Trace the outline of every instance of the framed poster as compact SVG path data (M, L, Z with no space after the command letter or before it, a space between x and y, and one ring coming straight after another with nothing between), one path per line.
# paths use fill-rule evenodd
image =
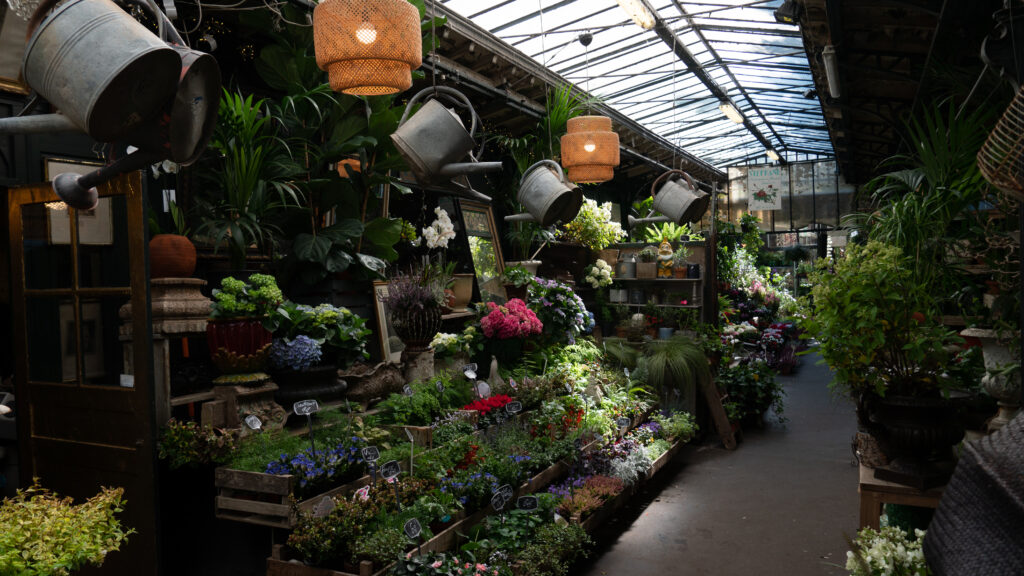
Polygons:
M96 378L104 375L101 303L97 302L81 302L81 350L83 373L84 378ZM62 380L66 382L78 380L77 365L78 348L76 344L75 321L72 303L61 303L59 309L60 334L62 365Z
M6 2L0 2L0 91L11 92L21 94L28 94L29 90L21 77L21 65L26 43L27 21L16 15Z
M382 361L398 363L401 359L401 353L404 347L392 328L390 320L390 313L384 301L388 294L388 282L379 280L373 282L376 317L378 328L378 339L382 355Z
M78 222L79 245L113 245L113 231L111 209L111 198L104 197L99 199L97 207L91 210L76 210ZM50 244L70 244L70 213L64 202L56 202L46 205L50 208L47 212ZM75 174L84 175L100 167L102 163L49 157L44 159L44 176L48 182L58 174L70 172Z
M788 189L783 191L783 171L781 166L768 166L766 167L750 167L747 176L747 187L749 203L748 210L752 212L764 210L778 210L782 208L782 193L788 193Z

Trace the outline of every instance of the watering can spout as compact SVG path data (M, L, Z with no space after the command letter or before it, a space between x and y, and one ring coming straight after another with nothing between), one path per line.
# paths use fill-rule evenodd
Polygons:
M69 132L83 132L71 119L64 115L56 114L47 114L4 118L0 120L0 134L23 134Z
M520 214L509 215L504 217L504 221L509 222L538 222L537 218L530 214L526 213L518 213Z
M673 221L669 217L665 216L638 218L629 215L627 219L628 227L631 229L638 225L642 224L665 223Z
M466 163L456 163L444 165L439 172L442 177L449 178L453 178L459 176L473 174L481 174L494 172L502 170L503 166L501 162L470 162Z

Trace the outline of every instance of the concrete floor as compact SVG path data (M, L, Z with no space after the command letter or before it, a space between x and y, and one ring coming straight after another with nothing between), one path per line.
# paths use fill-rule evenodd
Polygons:
M804 356L795 376L780 377L786 391L785 413L789 420L784 426L771 421L763 430L744 430L744 440L735 452L725 451L712 433L701 446L688 447L648 485L631 506L625 509L597 535L598 547L586 565L578 566L574 573L592 576L676 574L690 576L705 575L812 576L848 574L840 566L845 564L846 545L844 535L854 536L858 520L857 472L849 445L856 427L852 404L834 399L827 385L831 378L827 368L816 365L817 355Z

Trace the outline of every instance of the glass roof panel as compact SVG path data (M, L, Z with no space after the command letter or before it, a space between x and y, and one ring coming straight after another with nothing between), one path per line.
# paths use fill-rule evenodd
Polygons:
M736 162L763 161L765 146L746 126L728 121L718 108L719 101L712 91L676 57L672 44L634 24L614 0L438 0L449 9L457 12L645 127L704 160L721 168ZM648 0L661 20L675 33L677 45L689 51L721 91L727 95L750 123L783 156L795 161L796 147L804 159L810 150L825 158L834 154L818 101L805 99L803 93L814 86L798 28L775 22L773 12L783 0ZM583 31L592 34L593 42L586 48L577 39Z

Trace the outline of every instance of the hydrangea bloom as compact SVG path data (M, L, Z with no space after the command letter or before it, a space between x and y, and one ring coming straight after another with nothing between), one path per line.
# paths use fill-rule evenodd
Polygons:
M489 338L500 339L521 338L542 333L544 326L535 313L527 307L525 302L519 299L513 298L503 305L498 305L493 302L487 302L487 311L480 321L482 330L485 336Z
M317 365L321 360L322 354L321 345L316 340L304 335L299 335L292 339L283 338L275 339L271 345L269 359L272 367L281 370L292 370L299 371Z
M595 263L588 268L584 280L596 289L610 285L612 282L612 267L602 259L598 259Z

